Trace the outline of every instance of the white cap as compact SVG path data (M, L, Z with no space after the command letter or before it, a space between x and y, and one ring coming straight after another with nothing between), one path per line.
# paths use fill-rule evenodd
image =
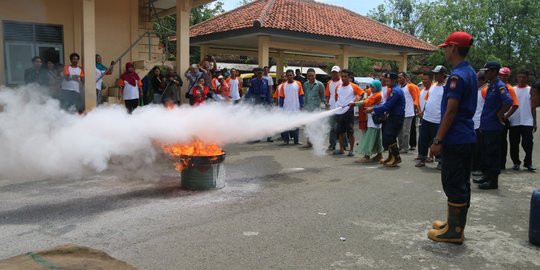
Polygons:
M447 69L443 66L441 65L437 65L431 72L435 74L447 74Z
M193 64L192 63L191 68L198 68L198 65L197 64Z
M341 70L339 66L333 66L331 70L331 72L340 72Z
M219 74L218 79L224 79L224 78L221 74L220 76Z

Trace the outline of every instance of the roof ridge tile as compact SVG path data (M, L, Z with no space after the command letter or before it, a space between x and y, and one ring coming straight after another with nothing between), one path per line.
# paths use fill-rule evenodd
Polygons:
M259 15L259 16L253 23L254 26L259 28L264 26L264 23L269 14L272 10L276 1L277 0L260 0L263 1L267 1L265 5L262 9Z

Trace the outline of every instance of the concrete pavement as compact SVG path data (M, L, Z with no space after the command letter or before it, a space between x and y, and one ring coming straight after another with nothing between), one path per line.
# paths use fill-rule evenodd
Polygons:
M466 229L466 242L462 246L434 243L427 239L426 234L432 220L446 217L445 197L441 187L439 171L432 168L414 168L414 154L403 155L404 161L399 169L386 169L374 164L360 165L354 163L354 158L328 156L316 157L309 151L293 146L277 146L277 142L227 146L226 173L226 188L207 192L191 192L178 189L179 178L167 158L159 158L151 168L122 168L113 164L112 168L102 174L66 179L50 179L39 181L17 181L0 178L0 244L0 258L5 258L33 250L71 243L103 250L113 256L143 269L540 269L540 248L530 245L527 240L531 191L540 187L538 174L508 171L501 175L499 191L480 191L473 185L472 203ZM540 168L540 149L536 146L533 160Z

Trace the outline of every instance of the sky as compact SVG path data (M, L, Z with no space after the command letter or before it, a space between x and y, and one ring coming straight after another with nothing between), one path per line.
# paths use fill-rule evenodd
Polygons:
M371 10L375 8L384 2L384 0L355 0L351 1L335 0L318 0L316 1L339 6L341 6L360 14L365 15ZM238 0L222 0L224 3L224 10L228 11L237 7L238 7Z

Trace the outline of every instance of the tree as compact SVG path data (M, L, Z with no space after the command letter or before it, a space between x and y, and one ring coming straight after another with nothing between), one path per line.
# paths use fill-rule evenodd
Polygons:
M240 0L242 1L238 1L237 4L238 7L246 5L255 1L256 0Z
M176 35L176 15L171 15L160 18L154 18L154 29L159 38L161 43L165 45L166 51L165 53L169 56L176 56L176 42L169 41L169 37ZM209 19L220 14L224 13L223 5L224 5L222 1L216 1L218 2L202 5L191 10L190 19L190 25L194 25ZM190 58L191 63L196 63L200 58L200 49L197 47L190 47Z
M528 69L539 75L540 70L540 20L536 19L540 16L540 1L534 0L510 0L506 1L486 0L438 0L434 1L404 0L386 0L384 4L369 12L370 17L397 29L416 36L433 44L438 44L444 41L449 33L460 30L469 32L476 39L468 58L475 68L481 67L486 61L495 60L515 70L520 69ZM425 58L419 63L433 66L444 63L444 58L440 50ZM419 58L412 58L413 65L409 65L414 68L414 62Z

